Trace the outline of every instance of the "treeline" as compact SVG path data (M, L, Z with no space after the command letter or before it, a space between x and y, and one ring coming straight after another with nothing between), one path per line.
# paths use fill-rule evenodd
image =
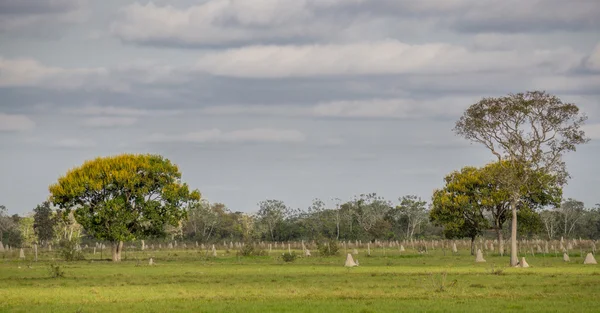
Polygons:
M344 202L338 199L327 201L316 199L305 209L292 209L281 200L266 200L259 203L256 213L232 212L223 204L201 200L187 209L187 217L180 222L178 227L167 226L167 240L196 241L206 243L229 241L239 242L248 241L283 241L320 240L327 239L353 241L437 239L446 238L442 227L434 225L430 217L430 204L413 195L403 196L394 203L374 194L364 194ZM79 238L83 240L92 239L71 215L65 215L51 207L50 203L44 202L24 216L10 215L4 206L0 206L0 241L12 247L29 247L35 244L43 245L56 244L65 239ZM568 198L559 207L532 212L526 218L520 217L519 233L523 238L538 239L581 238L600 240L600 204L589 209L583 202ZM496 231L491 227L479 235L491 239L496 238ZM510 230L505 226L502 230L507 239ZM493 225L493 215L484 217L489 219L489 225Z

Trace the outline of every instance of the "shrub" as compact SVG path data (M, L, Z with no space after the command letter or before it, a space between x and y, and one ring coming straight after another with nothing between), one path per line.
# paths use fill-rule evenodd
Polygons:
M319 252L321 256L333 256L338 254L339 249L338 242L335 240L326 240L322 241L317 241L317 249Z
M65 273L62 267L59 264L55 263L50 263L49 266L48 271L50 275L51 278L63 278Z
M298 256L297 255L295 252L290 252L292 253L284 252L281 257L283 261L287 263L294 262Z
M74 239L70 240L64 239L59 242L59 253L65 261L70 261L83 260L84 258L83 254L78 249L78 241Z

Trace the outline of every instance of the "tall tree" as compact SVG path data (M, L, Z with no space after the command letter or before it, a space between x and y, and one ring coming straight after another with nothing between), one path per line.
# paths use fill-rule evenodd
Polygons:
M21 235L22 241L22 246L32 247L36 240L34 229L34 218L31 216L27 216L19 219L18 225L19 231Z
M289 209L283 201L277 200L265 200L258 203L259 209L257 215L261 223L266 227L272 241L276 240L275 239L275 229L277 228L278 224L282 222L284 218L288 213Z
M356 197L352 203L353 210L356 214L356 218L358 223L366 233L369 233L373 227L382 221L389 210L391 206L389 202L373 193L369 194L362 194L358 197Z
M510 189L505 188L502 178L505 167L502 163L507 161L503 161L489 164L478 170L480 184L473 186L479 189L480 200L484 210L490 214L492 218L492 228L496 231L499 243L499 254L504 255L504 240L502 231L505 221L510 220L510 212L511 196ZM529 210L530 214L525 215L528 219L528 228L531 230L534 225L539 219L537 214L532 214L535 210L548 206L555 206L559 205L562 195L562 189L556 183L556 177L551 175L538 172L531 172L533 179L530 179L528 184L522 184L520 192L520 200L518 204L518 209Z
M585 211L585 206L583 202L575 200L576 199L569 198L561 204L557 210L561 222L562 234L564 238L568 238L573 232L577 224L584 215Z
M49 242L54 238L54 229L56 224L56 220L53 215L53 211L50 205L50 201L46 201L41 204L37 205L34 211L34 223L33 225L34 231L39 243L45 245Z
M12 219L8 214L8 210L7 209L4 205L0 205L0 242L3 242L5 233L7 233L7 232L15 227L15 225Z
M223 204L212 204L207 200L204 199L188 207L187 220L185 228L187 233L191 233L192 237L196 238L204 242L208 242L211 238L218 230L218 228L226 209Z
M81 166L68 171L66 175L59 178L57 183L50 186L51 202L65 210L66 215L73 211L75 220L84 227L87 233L97 239L110 241L112 244L112 261L120 261L123 242L151 236L164 236L166 225L177 226L186 214L185 206L201 199L198 190L190 191L186 183L181 183L181 174L177 166L159 155L144 155L124 154L116 156L100 158L86 162Z
M545 210L539 213L542 222L546 236L548 240L552 240L555 236L558 230L558 225L560 216L556 210Z
M407 195L399 198L400 203L397 207L400 214L405 217L407 222L406 229L406 239L412 239L414 235L416 230L421 224L427 220L427 202L422 200L418 197L414 195Z
M485 98L469 107L456 124L455 132L469 140L484 145L500 161L505 161L503 175L499 176L509 192L512 216L511 235L511 258L510 263L513 267L518 263L517 246L517 212L521 198L522 188L535 178L534 172L558 176L557 184L564 184L568 176L562 156L568 152L576 150L576 146L588 141L581 127L586 119L575 104L564 103L557 97L541 91L533 91L496 98Z

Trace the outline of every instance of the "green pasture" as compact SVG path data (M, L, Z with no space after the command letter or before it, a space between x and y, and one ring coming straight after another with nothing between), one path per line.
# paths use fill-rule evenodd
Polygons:
M124 251L122 263L113 263L100 259L100 255L87 252L85 261L69 262L53 261L54 252L41 252L37 263L29 252L24 260L18 260L18 251L0 253L0 312L295 312L583 312L600 312L600 266L584 264L579 252L571 254L571 263L562 262L562 255L548 254L528 255L527 260L531 268L507 268L509 258L490 254L485 255L487 263L475 263L474 258L465 250L456 255L438 250L423 254L411 250L401 253L391 250L373 249L371 257L366 257L364 249L356 256L361 266L354 268L344 268L345 255L343 250L337 257L318 257L300 258L292 263L285 263L278 256L284 251L274 251L267 257L237 257L234 249L228 253L220 250L216 258L206 257L206 250ZM64 278L50 278L49 263L58 263L65 273ZM150 257L157 263L153 266L147 265Z

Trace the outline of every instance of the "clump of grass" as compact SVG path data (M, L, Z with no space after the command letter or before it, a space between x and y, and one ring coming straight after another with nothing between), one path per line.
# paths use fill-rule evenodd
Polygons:
M494 264L491 264L491 267L490 274L495 275L505 275L504 270L502 269L495 269L495 268Z
M281 258L284 262L289 263L294 262L297 258L298 257L296 253L294 252L288 253L290 252L286 252L282 254Z
M62 278L65 276L65 272L61 265L53 262L49 264L48 271L51 278Z
M437 292L444 292L448 290L449 288L454 287L457 283L458 281L456 279L450 282L447 281L447 272L445 271L439 275L439 278L434 275L433 273L429 273L430 279L429 285L425 283L424 286L426 289L431 290Z

